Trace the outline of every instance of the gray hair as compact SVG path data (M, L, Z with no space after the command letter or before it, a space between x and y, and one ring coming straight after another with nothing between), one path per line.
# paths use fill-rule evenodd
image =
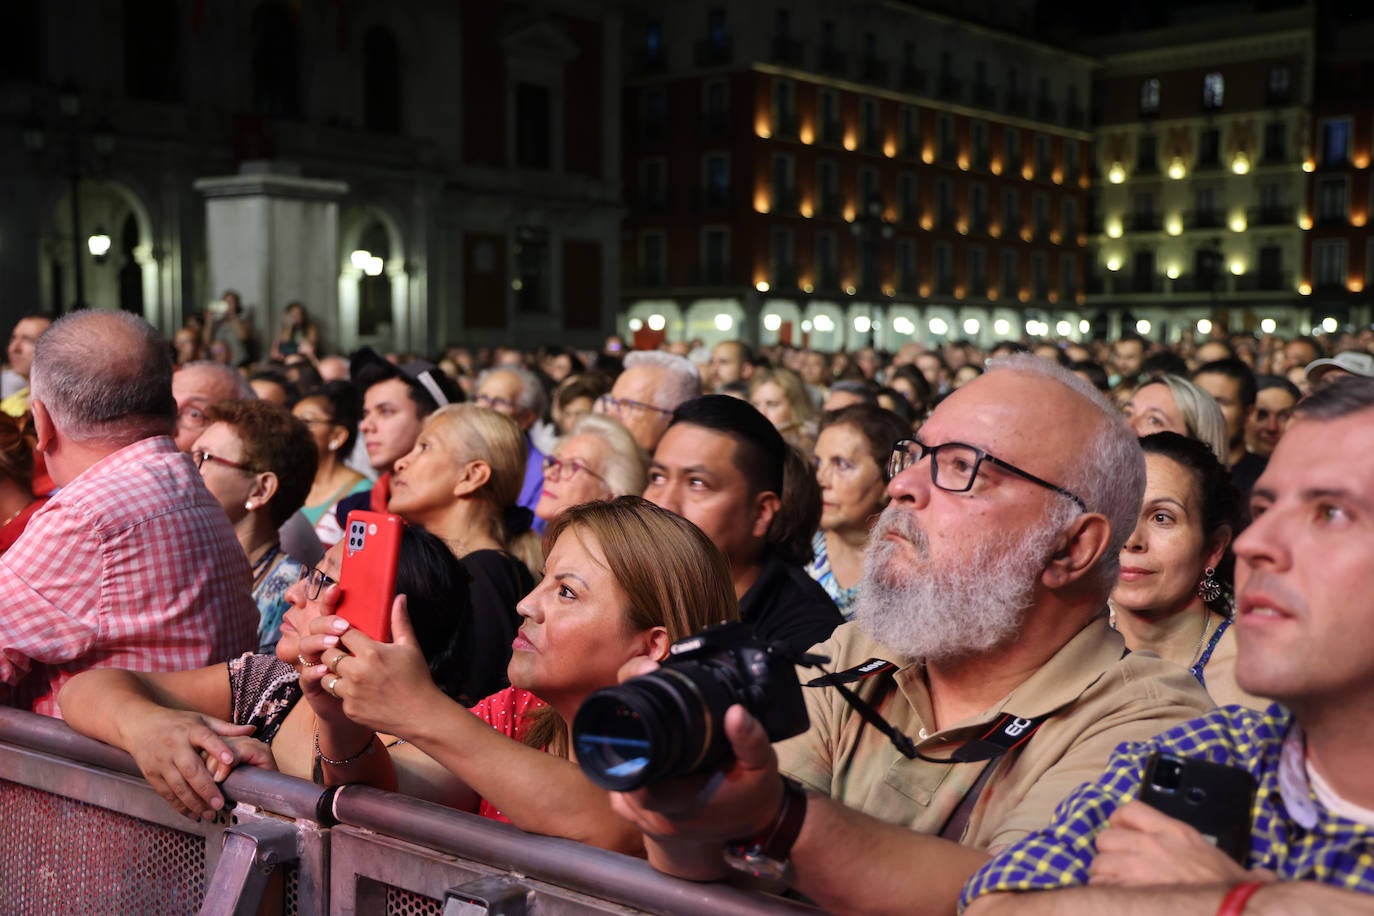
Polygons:
M506 373L516 376L521 383L521 390L517 400L517 405L520 409L531 411L539 418L543 418L547 412L548 404L548 396L543 384L535 374L529 370L521 367L507 366L498 366L483 371L479 376L474 390L480 390L487 379L494 375Z
M1066 480L1058 483L1082 498L1090 511L1100 513L1110 522L1111 542L1093 571L1097 584L1110 591L1119 577L1119 553L1135 528L1145 492L1146 476L1144 456L1136 436L1119 411L1092 385L1067 369L1030 354L1020 353L988 360L986 371L1012 371L1038 375L1060 383L1090 403L1099 415L1096 427L1073 463ZM1067 525L1078 513L1065 500L1063 524Z
M1317 389L1297 404L1294 412L1296 418L1324 421L1341 419L1351 415L1374 407L1374 378L1351 376Z
M1225 417L1215 399L1207 392L1186 378L1172 374L1161 374L1150 379L1138 387L1137 391L1149 384L1163 384L1168 388L1184 419L1188 435L1208 446L1224 465L1228 463L1230 449L1228 443Z
M257 395L244 375L236 369L226 364L211 360L196 360L182 365L175 371L179 372L194 369L205 371L216 377L217 386L222 386L225 391L224 396L213 400L256 400Z
M176 407L171 390L172 364L170 347L158 331L141 318L128 313L88 309L74 312L55 321L37 340L31 376L31 398L41 402L54 423L66 437L78 442L100 440L129 443L155 435L170 435L174 430Z
M602 474L614 497L629 495L640 496L647 485L647 464L644 454L626 427L612 417L595 414L586 414L574 427L568 437L560 440L560 444L571 436L588 435L598 438L607 446L608 454Z
M663 369L664 378L657 390L658 406L666 410L675 410L677 406L702 394L700 372L693 363L684 357L661 351L633 351L624 358L623 365L626 370L643 367Z

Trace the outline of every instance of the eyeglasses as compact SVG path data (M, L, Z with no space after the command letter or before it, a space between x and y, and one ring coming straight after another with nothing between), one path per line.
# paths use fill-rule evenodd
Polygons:
M246 465L223 458L204 450L194 450L190 452L197 469L202 469L206 461L218 464L249 473L257 473L254 469Z
M1038 485L1071 499L1084 511L1088 511L1086 503L1077 495L970 445L952 442L930 447L916 439L902 439L894 446L889 462L888 470L890 479L918 463L927 456L931 457L931 480L936 487L949 492L965 492L971 489L982 464L986 461Z
M635 400L614 397L608 394L600 396L597 403L605 413L628 411L650 411L669 416L673 415L673 411Z
M208 426L211 421L207 414L199 408L194 406L186 406L178 410L177 420L179 427L190 429L202 429Z
M608 486L610 485L604 478L579 459L562 460L552 455L544 457L543 463L544 477L554 480L570 479L574 477L580 472L585 472Z
M305 582L306 596L308 600L317 600L326 586L336 584L336 580L329 576L320 569L311 567L302 567L299 577L299 581Z
M499 411L504 409L506 410L515 411L520 409L519 405L510 399L483 394L476 394L473 400L475 404L479 406L486 407Z

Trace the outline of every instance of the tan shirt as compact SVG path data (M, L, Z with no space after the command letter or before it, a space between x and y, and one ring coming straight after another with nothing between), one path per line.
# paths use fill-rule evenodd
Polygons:
M1027 680L987 712L920 737L925 724L933 720L922 664L903 658L872 640L853 623L845 624L813 651L831 657L830 671L845 671L875 657L891 660L901 668L848 685L929 756L945 758L964 742L983 735L1003 711L1028 719L1054 712L1029 741L991 763L939 764L904 758L883 734L863 721L834 688L804 688L812 727L804 734L776 745L782 770L819 792L876 818L928 834L938 834L986 765L995 765L964 831L962 843L980 849L997 850L1048 824L1055 808L1073 789L1102 773L1111 752L1120 742L1142 740L1214 708L1212 701L1188 672L1151 654L1133 653L1123 658L1124 642L1103 617L1089 624Z

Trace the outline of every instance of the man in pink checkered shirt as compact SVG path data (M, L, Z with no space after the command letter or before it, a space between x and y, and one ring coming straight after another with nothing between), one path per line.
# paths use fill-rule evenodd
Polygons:
M253 647L258 614L251 597L251 571L224 512L208 491L189 456L178 451L172 437L175 416L169 347L153 327L128 313L87 310L68 315L51 326L38 340L31 376L31 403L39 447L60 490L30 522L21 538L0 559L0 687L10 704L57 717L57 691L70 676L91 666L171 671L194 668L229 659Z

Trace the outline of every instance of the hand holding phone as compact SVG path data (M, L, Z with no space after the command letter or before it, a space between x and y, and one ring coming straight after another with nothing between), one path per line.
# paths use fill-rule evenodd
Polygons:
M1192 826L1207 840L1244 867L1250 845L1253 804L1257 786L1254 777L1243 769L1155 751L1147 760L1139 800L1163 813Z
M334 612L368 636L382 642L390 642L391 607L395 596L395 584L403 521L399 515L354 509L348 516L339 584L342 596Z

